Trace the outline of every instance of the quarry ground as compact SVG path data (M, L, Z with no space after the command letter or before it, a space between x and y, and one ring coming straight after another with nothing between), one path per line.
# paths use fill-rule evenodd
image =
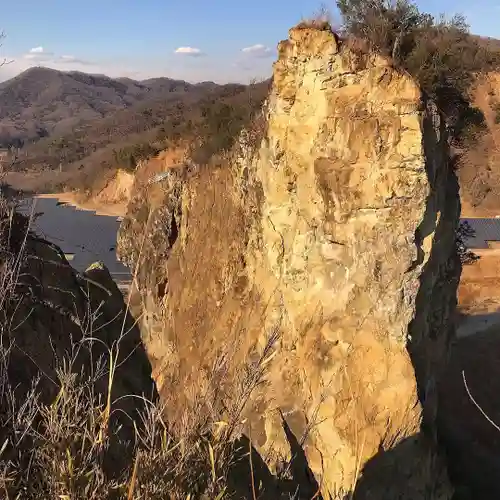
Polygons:
M442 379L440 401L442 433L447 438L455 443L462 443L462 449L469 450L464 454L452 449L451 453L456 454L454 463L459 464L455 474L462 478L457 481L474 484L474 477L484 477L475 487L481 492L484 487L489 492L496 491L497 486L488 482L487 476L495 477L491 471L497 464L498 451L500 447L500 432L494 427L500 423L500 400L497 396L500 392L500 249L477 251L480 256L478 261L463 268L458 294L458 306L457 337L453 343L446 372Z

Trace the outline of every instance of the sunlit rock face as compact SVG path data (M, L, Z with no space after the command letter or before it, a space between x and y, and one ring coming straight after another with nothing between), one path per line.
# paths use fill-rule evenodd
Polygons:
M284 430L284 421L303 448L309 466L325 496L354 490L370 498L447 498L451 495L444 470L435 452L434 423L437 406L435 386L448 351L459 272L455 249L455 234L459 213L458 185L450 167L446 128L437 110L408 75L395 71L383 57L353 52L329 30L293 28L288 40L280 43L271 93L258 129L245 132L230 159L209 167L175 166L155 185L137 184L120 235L120 257L138 270L138 294L143 301L142 332L160 390L169 403L167 411L180 414L200 403L221 420L230 418L247 372L262 368L261 383L248 392L241 418L257 449L267 456L271 470L282 457L291 457L290 438ZM230 361L219 369L221 358Z

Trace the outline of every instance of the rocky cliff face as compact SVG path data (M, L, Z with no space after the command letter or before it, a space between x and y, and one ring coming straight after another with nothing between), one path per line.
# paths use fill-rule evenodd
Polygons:
M447 478L434 452L433 423L437 409L436 382L446 358L459 273L454 241L459 211L458 185L448 162L447 138L443 120L409 76L397 72L381 57L354 53L330 31L296 27L279 47L272 90L264 116L253 129L242 135L239 148L230 161L208 167L166 167L161 182L137 184L119 235L120 258L138 268L138 288L144 310L142 330L160 392L169 400L169 411L183 413L202 404L219 419L245 421L243 429L272 466L284 457L295 458L289 468L298 478L304 470L297 458L303 449L305 459L325 497L355 490L360 498L448 498Z

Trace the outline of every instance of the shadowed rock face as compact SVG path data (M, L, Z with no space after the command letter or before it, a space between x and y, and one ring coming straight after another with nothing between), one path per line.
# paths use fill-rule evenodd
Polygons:
M263 130L242 134L239 148L228 163L202 168L175 168L155 187L138 182L119 236L119 254L130 266L139 263L139 289L144 309L142 330L160 392L170 401L169 412L183 412L206 394L210 385L218 388L210 409L227 417L248 372L263 367L263 382L250 391L243 416L247 416L246 430L259 450L274 457L292 455L290 433L295 436L325 497L352 490L359 472L363 471L356 492L359 498L450 498L450 491L443 467L435 454L434 421L437 408L436 384L447 354L460 269L454 243L459 211L458 185L449 164L446 128L436 109L408 76L397 72L378 56L354 54L329 31L292 28L289 40L281 42ZM224 370L216 370L222 352L232 360Z
M12 388L13 399L19 407L26 402L31 391L46 405L53 404L61 388L61 375L64 369L73 374L84 389L91 387L95 400L90 399L91 404L99 405L108 398L109 381L110 351L116 366L110 399L114 405L108 426L118 431L112 436L108 456L110 474L119 473L131 458L132 445L135 433L132 417L141 425L140 416L144 411L143 396L155 402L156 390L151 375L151 366L145 353L137 326L127 310L120 292L108 271L102 264L92 266L85 273L78 273L70 266L57 246L29 231L26 219L18 214L8 213L2 205L0 209L0 319L1 329L0 342L3 380L2 389ZM13 422L0 429L1 442L8 442L5 437L16 427ZM5 449L4 460L14 459L19 450L10 445ZM1 403L5 403L6 398L4 393Z

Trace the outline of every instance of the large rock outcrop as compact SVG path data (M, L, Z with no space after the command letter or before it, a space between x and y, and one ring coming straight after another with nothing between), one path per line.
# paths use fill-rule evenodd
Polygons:
M271 465L301 449L325 497L355 490L361 498L448 498L447 477L435 453L433 424L437 408L436 383L447 354L459 273L454 244L459 211L458 185L449 164L447 136L441 115L409 76L396 71L383 58L353 52L330 31L296 27L279 47L271 95L263 117L241 137L240 146L230 161L207 167L163 167L166 173L153 183L137 183L118 239L121 258L138 269L138 291L143 303L142 331L160 391L169 401L168 411L184 413L201 402L222 420L247 417L244 430ZM299 477L300 465L290 469Z

